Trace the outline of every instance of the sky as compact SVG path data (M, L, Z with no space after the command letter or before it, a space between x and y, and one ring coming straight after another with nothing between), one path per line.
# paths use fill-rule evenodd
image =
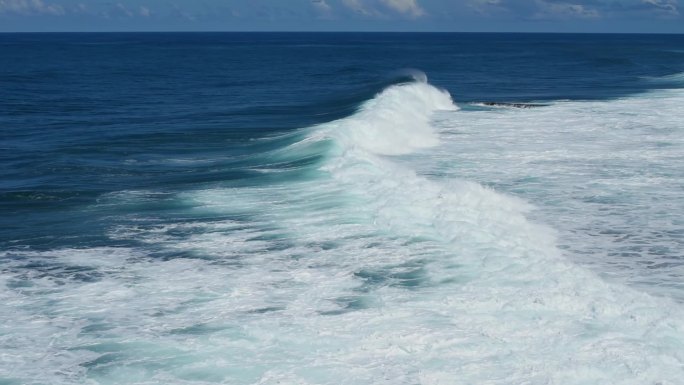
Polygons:
M684 18L678 0L169 0L123 0L101 1L71 0L0 0L0 32L99 31L422 31L455 32L583 32L684 33Z

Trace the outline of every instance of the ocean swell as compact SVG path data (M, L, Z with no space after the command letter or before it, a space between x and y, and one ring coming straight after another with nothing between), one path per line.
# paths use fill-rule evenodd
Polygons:
M215 187L183 192L176 198L184 203L183 217L156 221L138 217L111 228L110 239L139 246L127 248L64 249L48 253L33 252L5 258L4 290L0 296L13 310L0 314L2 337L18 332L1 346L12 364L0 367L0 376L21 382L102 383L361 384L677 384L684 376L684 315L678 304L601 280L594 274L567 261L555 244L554 230L526 218L533 205L470 181L418 174L401 155L428 156L441 137L432 120L435 111L456 109L447 93L421 81L390 86L362 105L353 116L301 130L302 139L279 150L280 157L317 156L305 169L316 168L305 177L248 187ZM25 288L20 283L27 260L48 267ZM143 192L127 192L103 198L99 204L118 205L150 195ZM56 277L55 264L60 272L96 270L93 280ZM20 353L27 348L34 354L22 360Z

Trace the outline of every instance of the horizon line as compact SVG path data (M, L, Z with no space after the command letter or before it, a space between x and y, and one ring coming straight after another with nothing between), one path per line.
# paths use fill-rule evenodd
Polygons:
M293 30L140 30L122 31L118 30L102 31L81 31L75 30L73 31L0 31L0 34L115 34L136 33L134 34L177 33L247 33L262 34L266 33L299 34L317 33L328 34L360 33L375 34L474 34L546 34L569 35L684 35L684 32L614 32L596 31L578 32L556 31L421 31L371 30L326 30L322 31L312 30L303 30L299 31Z

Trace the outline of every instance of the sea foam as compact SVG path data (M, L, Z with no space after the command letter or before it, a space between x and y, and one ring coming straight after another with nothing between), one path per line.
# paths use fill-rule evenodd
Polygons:
M304 139L283 151L323 151L316 173L307 178L254 187L200 189L179 194L190 210L185 221L124 223L111 230L112 239L137 241L139 248L69 249L51 253L26 253L6 260L4 280L21 280L25 259L98 269L102 276L91 281L56 277L50 268L27 288L3 289L2 298L14 311L3 313L3 336L14 335L1 345L11 364L0 368L2 377L57 383L101 383L364 384L677 384L684 378L684 315L679 304L600 279L597 275L570 262L556 246L555 231L528 219L533 205L469 180L417 172L409 160L429 156L445 132L432 124L434 112L456 109L447 93L423 82L390 86L347 118L306 129ZM34 353L26 359L19 353L27 348ZM150 250L170 257L156 259Z
M317 136L323 135L333 138L344 148L353 148L357 147L376 154L387 155L398 155L412 152L417 149L431 147L437 144L439 140L436 130L430 124L431 113L436 110L453 110L457 109L447 92L423 82L415 82L407 84L395 85L389 87L361 106L358 112L350 117L316 127L315 132Z

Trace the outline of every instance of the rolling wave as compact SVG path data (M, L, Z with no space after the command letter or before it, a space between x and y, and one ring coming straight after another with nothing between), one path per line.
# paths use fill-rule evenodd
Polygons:
M0 314L4 336L9 329L21 334L21 339L3 346L14 358L11 368L0 368L1 377L46 380L45 373L58 373L51 383L74 383L86 378L103 384L126 380L132 383L351 384L453 384L484 383L497 384L678 383L684 375L684 314L677 304L601 280L598 276L567 261L557 247L553 229L528 220L531 204L470 181L419 175L401 156L430 156L430 148L439 144L440 132L433 123L434 113L457 109L448 93L422 81L394 83L364 103L351 116L299 130L288 144L265 155L274 169L294 169L299 176L257 186L205 188L179 193L184 219L135 220L119 223L108 236L138 247L74 249L11 256L2 279L13 289L2 293L0 298L18 311ZM143 191L111 195L98 204L118 205L148 196ZM21 287L21 277L26 274L26 259L45 267L29 287ZM28 346L36 355L22 361L17 354ZM88 279L74 279L76 273L86 274ZM26 322L39 317L42 323Z

